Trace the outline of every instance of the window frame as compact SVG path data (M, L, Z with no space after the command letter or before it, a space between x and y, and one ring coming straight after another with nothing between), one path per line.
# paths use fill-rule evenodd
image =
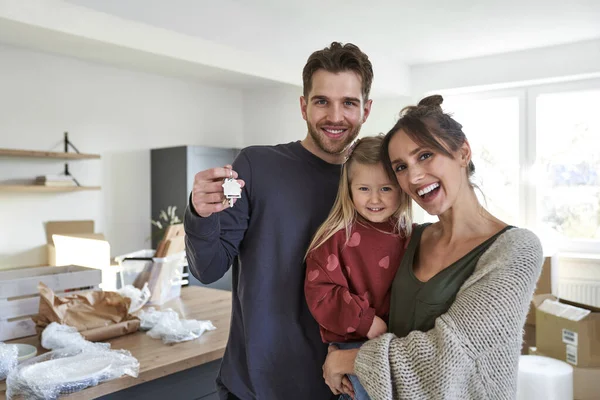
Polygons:
M576 81L538 85L526 89L528 126L527 133L532 151L530 156L537 163L536 143L537 135L536 119L537 115L536 103L538 95L571 92L589 91L600 90L600 79L599 78ZM571 239L557 245L557 251L571 252L576 253L585 253L600 254L600 239ZM528 210L533 211L529 214L532 221L528 221L527 226L534 230L539 229L537 222L537 194L534 183L533 174L530 174L531 180L530 185L533 189L528 205ZM533 166L536 168L537 164Z
M538 224L537 204L536 171L538 167L537 154L537 129L536 124L537 112L536 105L537 97L544 94L567 92L587 91L600 90L600 78L592 78L583 80L558 83L541 84L532 86L484 91L455 93L449 92L444 94L450 101L474 101L505 97L518 97L519 107L519 181L518 185L519 195L519 210L518 221L519 225L538 232L541 228ZM600 254L600 239L570 239L562 242L553 244L553 251L560 252L568 252ZM431 217L424 218L429 221L436 220ZM449 108L447 111L452 112Z

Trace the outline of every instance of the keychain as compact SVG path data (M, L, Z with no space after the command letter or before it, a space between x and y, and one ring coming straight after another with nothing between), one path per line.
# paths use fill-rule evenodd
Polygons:
M229 202L229 207L233 207L233 201L237 198L241 198L241 185L237 181L237 180L233 178L233 173L230 169L230 177L225 179L222 185L224 189L224 193L225 197Z

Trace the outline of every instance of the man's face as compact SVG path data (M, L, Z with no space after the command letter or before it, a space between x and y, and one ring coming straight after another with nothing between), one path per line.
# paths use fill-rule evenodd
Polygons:
M320 69L314 73L312 79L312 88L307 98L301 96L301 108L303 117L307 122L309 136L317 149L328 155L339 155L347 148L358 135L361 127L369 115L372 101L364 101L362 94L362 86L360 77L352 71L333 73Z

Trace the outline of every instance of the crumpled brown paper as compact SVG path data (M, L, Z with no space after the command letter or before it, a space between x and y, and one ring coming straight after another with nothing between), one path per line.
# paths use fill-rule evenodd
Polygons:
M77 294L73 294L60 297L55 295L52 290L40 282L38 286L40 297L39 314L32 318L36 324L36 329L41 333L46 326L53 322L68 325L76 328L85 339L91 341L102 341L137 331L140 325L139 319L127 313L132 300L115 292L93 291Z

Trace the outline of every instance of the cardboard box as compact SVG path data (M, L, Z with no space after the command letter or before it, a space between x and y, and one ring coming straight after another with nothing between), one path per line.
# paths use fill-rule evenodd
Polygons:
M76 221L47 221L45 228L46 230L48 265L53 266L57 266L56 251L53 235L73 236L84 235L94 235L94 220L78 220ZM103 238L100 233L96 238L102 240ZM63 253L58 256L62 257Z
M533 295L548 294L553 294L552 289L553 275L555 275L558 269L557 264L558 259L556 255L552 256L545 256L541 274L537 283L536 289ZM536 313L535 308L533 300L530 305L530 309L526 321L526 325L536 325Z
M118 268L111 268L109 243L101 233L94 233L94 220L82 220L80 221L50 221L46 223L48 265L53 266L76 265L102 270L102 280L101 289L106 290L116 290Z
M600 399L600 368L585 368L573 366L573 392L575 400L596 400ZM530 347L529 351L529 355L548 356L538 351L537 347Z
M539 295L534 297L534 302L536 309L536 346L539 351L553 358L565 361L575 366L582 367L600 367L600 309L564 300L558 301L554 295Z

